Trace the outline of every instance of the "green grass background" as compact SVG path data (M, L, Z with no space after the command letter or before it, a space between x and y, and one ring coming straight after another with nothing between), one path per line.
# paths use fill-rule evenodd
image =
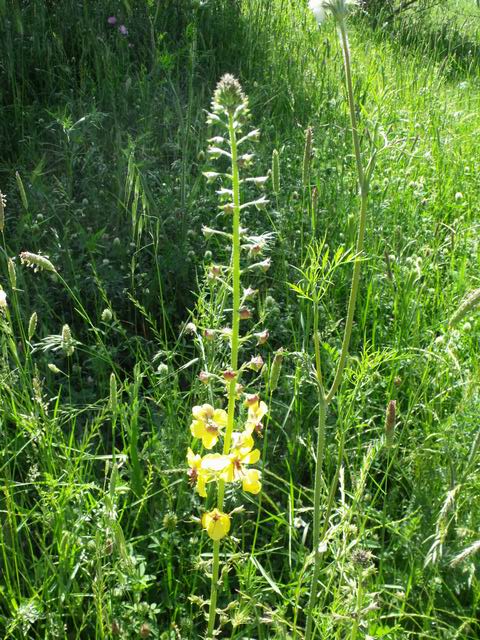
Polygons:
M291 638L294 616L301 627L308 588L316 411L308 364L312 354L310 309L289 289L314 242L324 242L332 250L354 244L356 204L355 177L342 76L342 61L333 24L318 29L302 3L291 0L123 2L0 2L1 188L7 198L0 281L8 296L9 313L0 320L0 637L66 640L144 637L186 639L203 637L202 598L208 598L209 542L192 519L202 508L184 476L191 406L208 398L197 377L203 364L184 323L222 322L210 300L205 265L222 257L222 246L203 237L201 225L215 226L218 207L214 190L203 178L208 132L204 115L217 79L227 70L238 75L250 99L253 123L262 130L255 170L267 173L274 147L280 152L281 189L268 208L246 220L251 231L275 231L271 270L259 282L258 310L271 337L262 354L268 366L276 348L287 349L278 390L269 399L271 413L264 441L264 489L261 499L248 498L225 548L226 572L220 606L226 608L221 638ZM389 145L379 154L369 207L365 261L347 374L327 429L325 498L338 466L339 441L346 442L322 567L316 638L349 639L356 570L351 556L359 548L372 552L374 568L366 580L362 638L474 639L480 635L478 557L472 549L479 535L479 315L471 314L452 330L447 322L467 292L480 286L480 196L478 136L480 121L479 41L480 8L466 0L372 24L368 16L358 16L349 23L355 88L365 148L370 130ZM322 339L329 372L340 344L351 270L340 268L322 308ZM16 257L23 249L48 255L61 275L31 272ZM385 408L390 398L398 401L396 445L389 453L382 445ZM304 130L313 126L314 144L310 185L302 185ZM72 358L61 353L59 336L66 322L78 343ZM126 38L106 22L111 14L129 29ZM28 338L31 313L39 314L35 334ZM116 381L116 408L112 411L110 373Z

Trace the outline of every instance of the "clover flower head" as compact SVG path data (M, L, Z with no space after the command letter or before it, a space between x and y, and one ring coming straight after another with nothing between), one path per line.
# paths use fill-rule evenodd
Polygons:
M109 25L113 26L117 23L117 19L116 17L112 15L107 18L107 21Z
M203 446L207 449L212 449L218 441L220 434L227 424L227 412L221 409L215 409L209 404L193 407L192 412L194 419L191 424L190 429L193 436L202 440Z
M119 33L124 36L127 36L128 34L128 30L126 26L122 24L118 28Z
M210 538L217 541L225 537L229 532L231 523L229 515L222 512L216 508L211 511L204 513L201 520L202 526L206 531Z

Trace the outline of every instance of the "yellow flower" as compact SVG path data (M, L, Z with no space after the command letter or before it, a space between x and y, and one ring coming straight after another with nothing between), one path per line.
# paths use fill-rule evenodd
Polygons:
M254 397L253 401L247 401L246 403L248 407L248 414L247 421L245 427L246 431L251 432L256 431L259 435L263 428L262 420L264 416L268 413L268 408L265 402L259 400L258 397Z
M189 447L187 455L187 459L190 469L188 473L191 483L196 485L196 489L201 497L206 497L206 484L210 482L218 479L228 466L230 464L230 460L228 456L219 454L208 454L202 458L199 454L195 454Z
M197 491L201 497L206 497L207 472L202 468L202 459L200 455L196 454L189 448L187 454L187 461L190 468L188 475L191 483L195 485Z
M221 539L227 535L230 529L230 516L222 512L215 508L213 511L204 513L201 520L203 528L206 530L210 538L216 541Z
M259 493L261 486L259 480L261 473L257 470L249 470L245 465L254 464L260 459L260 451L257 449L253 449L254 443L252 436L248 431L241 433L236 432L232 434L232 445L230 454L228 456L228 464L220 476L227 482L242 481L244 490L253 493Z
M221 409L215 409L209 404L193 407L192 411L194 419L190 427L191 432L193 436L202 440L203 446L207 449L212 449L217 442L220 434L227 424L227 412Z

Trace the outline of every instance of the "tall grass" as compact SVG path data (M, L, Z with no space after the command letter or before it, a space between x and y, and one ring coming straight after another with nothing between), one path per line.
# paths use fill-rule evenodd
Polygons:
M53 3L4 1L0 3L2 52L1 189L7 197L0 263L0 283L9 306L0 316L0 571L0 635L6 639L201 638L209 590L210 544L190 515L200 509L185 477L190 409L206 390L197 374L219 361L208 345L201 355L185 327L201 315L212 328L221 328L218 302L214 302L202 265L223 257L220 243L202 238L201 225L214 227L218 201L204 183L206 131L203 112L218 77L225 71L238 73L249 95L254 120L262 127L258 164L269 166L272 150L277 148L280 181L266 219L275 232L271 269L261 278L255 312L271 334L263 356L267 374L280 347L286 350L275 394L266 379L270 415L263 434L265 464L261 499L248 501L222 551L223 586L218 603L224 638L286 638L303 629L310 585L317 402L311 376L312 307L286 285L297 281L311 254L352 245L355 231L355 174L341 79L342 57L333 28L319 32L302 4L290 0L192 3ZM363 275L344 380L327 421L321 508L326 518L314 628L316 638L343 638L357 620L359 637L469 639L478 637L478 416L479 410L478 311L472 310L452 328L448 323L470 291L478 288L478 193L476 132L479 124L477 69L443 15L432 13L414 31L399 22L374 32L361 16L351 23L355 96L364 123L382 122L377 135L390 143L378 157L371 198ZM335 270L335 285L319 307L322 358L332 371L341 346L341 324L348 294L349 264ZM19 262L22 250L48 255L57 272L34 272ZM465 21L451 4L463 41L478 45L475 5ZM396 399L396 424L391 448L383 447L386 405ZM264 232L266 221L249 212L244 221L252 234ZM304 131L313 131L310 171L304 172ZM62 348L63 325L71 328L75 350ZM127 39L106 22L113 15L130 30Z

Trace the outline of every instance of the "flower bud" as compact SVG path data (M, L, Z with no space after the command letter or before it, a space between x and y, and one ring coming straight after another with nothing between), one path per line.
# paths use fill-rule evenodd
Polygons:
M201 371L198 376L199 380L204 384L208 384L209 381L211 376L208 372L202 371Z
M263 358L260 355L252 357L247 366L251 369L257 372L261 370L264 364Z
M255 333L255 337L257 338L257 347L266 343L269 337L269 333L268 329L258 333Z
M212 104L212 110L215 114L225 112L232 115L241 106L247 107L248 101L242 90L240 83L232 74L224 74L218 83L214 93Z

